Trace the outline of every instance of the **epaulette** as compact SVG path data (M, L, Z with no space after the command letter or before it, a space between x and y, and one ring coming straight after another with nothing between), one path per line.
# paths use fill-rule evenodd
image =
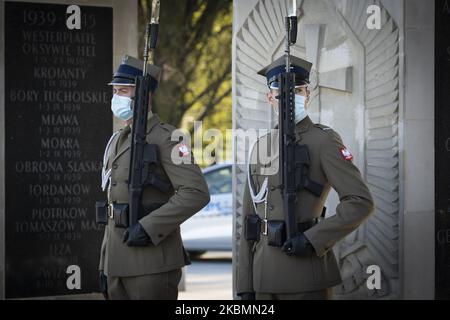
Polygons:
M159 122L159 126L163 128L165 130L169 132L173 131L171 130L171 126L170 125L163 122Z
M323 131L333 131L333 129L329 127L322 124L314 124L314 127L316 127L322 130Z

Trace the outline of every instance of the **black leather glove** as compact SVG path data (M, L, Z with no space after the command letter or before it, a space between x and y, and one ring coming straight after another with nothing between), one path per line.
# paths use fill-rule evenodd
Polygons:
M241 300L255 300L255 292L244 292L242 293L238 293L238 296L241 297Z
M104 273L103 270L100 270L99 273L99 285L100 291L103 295L106 300L108 300L108 292L107 281L107 277Z
M303 233L298 233L293 237L287 240L284 244L281 249L282 251L283 252L290 256L307 257L313 255L314 251L314 249L312 245Z
M137 223L132 226L126 229L126 230L123 235L123 243L125 243L129 246L147 246L151 244L152 244L152 242L149 236L141 225L140 223Z

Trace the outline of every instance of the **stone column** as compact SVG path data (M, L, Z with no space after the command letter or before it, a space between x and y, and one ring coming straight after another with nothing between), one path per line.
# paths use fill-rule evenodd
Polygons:
M407 0L405 4L405 65L404 102L403 118L401 122L402 138L400 142L400 149L403 159L403 197L404 205L401 224L402 228L400 241L401 255L400 273L402 277L402 299L434 299L435 253L434 235L435 207L435 190L434 179L435 175L434 158L434 84L435 10L434 1Z

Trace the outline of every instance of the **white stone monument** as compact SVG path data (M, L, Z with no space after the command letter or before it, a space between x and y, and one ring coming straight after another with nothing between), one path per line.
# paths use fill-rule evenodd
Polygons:
M373 195L376 207L374 215L360 228L334 247L344 281L333 290L336 299L359 299L434 298L434 169L432 159L434 153L433 79L434 62L433 45L434 6L431 2L394 0L386 1L344 0L297 0L298 38L292 54L313 62L311 77L312 87L310 113L312 120L329 126L339 132L344 142L354 155L354 161L361 171ZM272 125L273 117L265 99L266 87L265 79L257 74L259 70L283 54L285 37L284 18L291 10L292 0L235 0L234 4L233 53L233 129L266 128ZM234 165L234 207L235 227L234 266L239 263L238 248L242 230L242 200L246 171L245 165ZM368 277L367 268L372 265L379 265L381 272L381 288L377 290L369 289L365 283ZM380 26L376 29L368 20L373 13L367 10L372 4L379 8ZM337 193L332 192L327 201L327 216L333 214L338 201ZM239 143L234 147L234 156L245 151ZM420 70L421 82L416 77ZM422 95L428 97L425 104ZM418 142L421 148L413 147ZM424 158L427 164L425 171Z

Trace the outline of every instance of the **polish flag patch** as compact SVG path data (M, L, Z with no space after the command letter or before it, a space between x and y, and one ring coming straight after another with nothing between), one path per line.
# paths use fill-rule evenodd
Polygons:
M188 156L190 153L189 148L183 143L178 145L179 155L182 157Z
M340 148L339 150L341 154L344 159L344 160L349 161L351 161L353 159L353 155L351 153L348 149L344 147L345 148Z

